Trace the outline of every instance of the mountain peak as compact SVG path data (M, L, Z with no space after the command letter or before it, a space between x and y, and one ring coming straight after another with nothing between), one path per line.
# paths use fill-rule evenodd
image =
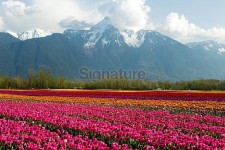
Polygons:
M17 34L19 39L22 40L26 40L34 38L39 38L48 36L53 34L53 32L49 30L36 29L32 29L34 30L31 30L23 32Z
M8 33L16 38L18 38L18 37L17 33L14 32L10 30L7 30L6 33Z
M208 45L213 46L220 45L222 44L218 42L213 40L209 40L201 42L198 44L204 45Z
M91 28L91 30L94 30L103 31L108 28L113 26L112 23L111 18L107 16L105 18Z
M219 43L217 41L211 40L206 40L208 41L203 41L203 43Z
M103 20L107 21L111 21L111 18L108 16L106 16Z
M214 51L218 53L219 54L225 53L225 44L223 44L213 40L206 40L208 41L198 42L188 43L187 46L193 49L200 49L208 51Z
M192 42L185 44L188 45L192 46L201 45L209 45L214 44L212 45L217 45L222 44L218 42L213 40L205 40L207 41L197 42Z

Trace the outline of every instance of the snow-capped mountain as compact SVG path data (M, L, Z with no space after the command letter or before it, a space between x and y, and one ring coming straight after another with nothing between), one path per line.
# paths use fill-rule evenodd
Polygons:
M54 33L50 30L34 29L32 30L27 31L23 32L17 33L10 31L8 31L6 32L17 38L23 41L30 39L37 38L45 37L53 34Z
M108 44L113 40L114 40L118 42L120 41L118 39L120 35L119 32L119 30L115 28L112 24L111 19L109 17L105 17L104 19L95 25L88 31L85 33L84 34L84 35L87 40L84 46L84 47L88 48L89 47L94 47L100 40L103 46ZM113 37L114 36L116 37Z
M155 31L147 30L131 31L133 30L120 30L113 25L108 16L88 30L66 30L63 34L66 38L70 40L77 46L81 47L81 49L89 59L93 60L94 67L105 68L109 69L120 66L121 68L125 68L138 69L142 68L149 71L151 78L155 78L157 74L165 74L163 76L167 76L166 74L170 74L169 76L176 76L179 69L183 67L179 66L186 66L186 70L180 71L182 75L187 76L187 72L193 70L190 64L187 60L191 55L192 51L186 46L181 43L170 38ZM169 69L174 67L173 72ZM162 70L164 71L166 72L162 73Z
M14 43L15 42L19 42L20 40L8 33L4 32L0 32L0 46L6 44Z
M113 42L114 42L120 45L124 43L125 43L129 46L134 47L138 47L142 45L144 41L144 36L145 34L139 32L135 32L131 30L127 30L121 31L113 25L112 21L111 21L110 17L105 17L105 18L95 25L89 30L82 30L84 31L76 30L67 30L64 32L64 36L65 35L71 39L71 38L75 38L78 37L83 39L84 41L84 47L89 48L93 48L97 43L101 42L103 46L104 46Z
M145 32L141 32L141 31L136 32L132 30L123 30L125 31L121 31L121 33L123 36L125 40L125 41L129 46L134 47L139 47L144 43L145 37L144 39L145 35Z
M65 35L70 38L74 38L75 37L80 36L80 38L82 38L87 42L91 43L96 44L97 41L102 37L104 32L105 32L105 30L112 28L114 28L109 17L105 17L104 19L95 25L89 30L77 30L69 29L65 31L64 30L64 35Z
M119 46L120 47L124 45L129 47L138 48L144 45L150 45L152 46L163 42L170 39L170 38L163 35L157 32L149 30L141 30L137 31L129 30L120 30L114 26L109 17L105 17L104 19L95 25L89 30L74 30L70 29L65 31L63 34L70 39L73 39L82 41L84 48L88 49L92 49L93 48L98 44L102 45L103 46L111 45L111 47L113 43ZM170 40L171 44L174 43L174 40Z
M34 30L27 31L19 33L17 35L19 39L24 41L25 40L36 38L39 38L48 36L53 34L53 32L49 30L34 29Z
M225 54L225 44L220 43L215 41L210 40L208 41L198 42L194 42L186 44L189 47L193 49L203 50L207 51L216 52L219 54Z
M27 76L27 70L32 69L36 70L43 67L50 69L56 74L62 74L69 78L75 79L75 75L79 75L78 70L83 67L96 69L97 70L117 70L121 69L132 70L140 70L146 72L146 79L157 80L170 80L174 81L179 80L202 79L202 78L213 79L224 79L225 75L225 70L224 66L225 62L225 45L214 41L209 41L197 43L190 43L185 45L167 36L163 35L158 32L149 30L141 30L137 31L127 30L120 30L114 26L109 17L105 17L104 19L89 29L85 30L76 30L68 29L62 34L54 34L50 31L36 30L26 32L16 35L18 38L11 36L15 33L8 34L4 33L0 33L0 48L1 52L0 59L0 74Z
M104 31L109 28L113 27L112 21L111 21L110 17L105 17L105 18L91 28L90 30L96 33L98 33L103 34Z
M91 49L95 47L95 46L99 44L103 46L104 46L115 43L119 45L125 44L124 43L124 38L116 27L114 27L109 17L105 17L103 20L98 23L88 30L74 30L70 29L65 31L63 34L70 39L79 40L80 43L82 43L84 48L87 49Z
M10 30L7 30L6 33L8 33L16 38L18 38L18 34L17 33Z

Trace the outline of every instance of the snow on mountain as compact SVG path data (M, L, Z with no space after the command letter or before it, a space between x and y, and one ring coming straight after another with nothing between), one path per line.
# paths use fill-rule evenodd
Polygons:
M19 38L19 39L24 41L25 40L36 38L39 38L48 36L53 34L53 32L49 30L34 29L34 30L27 31L19 33L17 33L17 38Z
M131 30L126 30L121 32L124 38L126 43L131 47L135 47L137 48L142 46L143 44L148 45L154 46L161 43L162 45L165 42L167 42L173 45L173 44L177 43L175 41L168 37L163 35L158 32L150 30L140 30L136 32L135 32Z
M202 49L208 51L215 51L219 54L221 54L225 53L225 44L220 43L215 41L209 40L207 41L199 42L195 42L186 44L187 46L193 49Z
M89 35L87 43L83 46L86 47L93 47L99 40L103 35L104 32L108 29L112 27L113 27L111 20L109 17L105 17L104 19L95 25L88 31L87 35ZM103 44L107 44L108 42L105 38L103 41Z
M79 37L80 37L85 40L84 48L85 48L89 49L94 47L99 40L101 40L102 44L102 46L104 46L112 42L114 42L121 46L122 43L126 43L128 46L133 47L140 47L144 41L144 38L145 34L137 32L130 30L119 31L119 29L115 27L111 21L110 17L105 17L105 18L88 30L72 30L70 29L65 31L64 34L65 36L66 34L68 38Z
M132 30L123 30L125 31L121 31L121 33L123 36L125 40L125 41L129 46L134 47L140 47L144 42L145 33L143 31L142 34L139 30L139 32L136 32Z
M16 33L12 31L9 30L5 32L8 33L13 36L17 38L18 38L18 37L17 33Z
M111 21L110 17L105 17L105 18L91 28L90 30L95 32L102 33L108 28L112 27L113 26Z
M217 53L221 53L219 54L224 53L225 53L225 48L219 48L218 50L220 51Z
M120 30L114 26L110 18L106 16L103 20L98 23L88 30L74 30L70 29L65 31L63 34L70 39L82 40L81 41L82 43L84 48L89 50L94 48L95 47L97 43L101 42L100 44L104 47L110 44L116 45L120 47L124 45L127 46L131 47L138 48L144 45L156 46L156 45L160 43L162 44L166 41L167 42L171 42L169 43L174 45L175 41L170 39L170 38L159 33L154 31L148 30L141 30L137 31L129 30Z
M94 48L97 43L100 42L101 42L102 46L104 46L112 42L119 43L117 44L121 45L121 38L122 36L117 28L113 26L113 25L110 18L109 17L105 17L103 20L98 23L88 30L74 30L70 29L65 31L63 34L67 36L70 39L76 38L81 39L83 40L85 49L90 49Z

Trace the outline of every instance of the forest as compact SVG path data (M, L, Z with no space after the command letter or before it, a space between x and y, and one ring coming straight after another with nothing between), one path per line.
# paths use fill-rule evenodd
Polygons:
M114 79L103 79L97 82L95 81L80 81L66 80L63 76L57 77L53 77L52 73L42 70L36 71L38 72L29 73L28 78L24 79L20 77L8 77L1 75L0 78L0 89L104 89L127 90L218 90L225 91L225 80L214 80L214 79L186 81L179 81L175 82L167 81L154 81L136 80Z

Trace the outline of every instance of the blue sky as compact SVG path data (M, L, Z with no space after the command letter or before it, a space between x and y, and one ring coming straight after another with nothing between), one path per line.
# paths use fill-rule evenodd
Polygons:
M224 10L225 4L225 0L147 0L146 2L150 5L152 10L151 15L150 15L155 22L162 22L167 15L171 12L176 12L180 14L184 14L190 21L202 27L207 28L213 27L215 26L219 27L221 26L225 27L225 8Z
M62 32L68 28L80 29L81 27L86 28L98 22L107 15L112 19L113 24L121 30L128 29L136 30L143 29L154 30L171 37L183 43L194 41L214 40L225 43L225 8L224 10L225 0L214 0L216 1L208 0L0 0L0 31L21 32L37 28L42 29L49 29L55 32Z

